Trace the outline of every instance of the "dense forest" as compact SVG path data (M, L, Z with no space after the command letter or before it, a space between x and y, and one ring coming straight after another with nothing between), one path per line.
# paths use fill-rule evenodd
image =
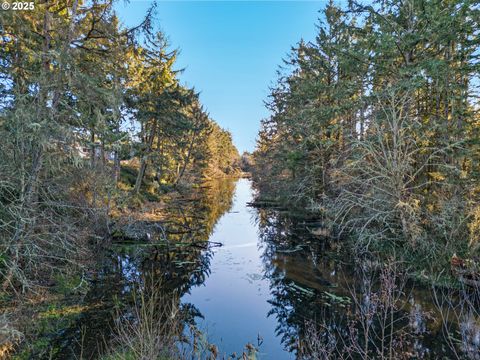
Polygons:
M480 222L479 191L479 81L480 9L477 1L380 1L362 4L352 1L345 8L330 3L325 9L316 40L311 43L300 42L279 72L278 84L272 89L267 105L273 115L263 121L254 158L256 164L255 179L260 192L260 200L294 204L322 217L332 234L343 239L359 254L378 252L390 256L394 254L418 269L444 270L452 255L468 256L478 251Z
M1 135L0 228L2 243L1 269L3 290L26 291L48 278L44 272L56 272L63 265L74 263L86 241L108 223L109 214L119 203L137 195L149 199L162 191L183 186L208 177L231 174L238 170L238 153L232 143L231 135L214 122L200 103L198 93L179 84L175 67L177 51L170 48L163 33L153 31L154 7L138 27L128 29L120 26L110 1L85 2L74 1L50 1L37 5L35 12L3 12L1 19L1 90L0 131ZM85 225L94 219L98 229Z
M177 50L171 47L164 33L155 30L155 3L137 27L128 28L121 26L112 1L93 1L71 0L35 3L35 11L3 11L0 18L0 138L0 266L3 306L9 307L15 299L20 301L14 313L17 321L2 318L2 326L5 330L0 352L2 356L32 330L27 317L36 318L42 307L29 314L18 315L29 301L54 307L52 298L75 293L85 294L97 261L95 254L110 243L111 236L118 235L131 222L132 214L141 217L147 204L161 201L163 194L187 193L209 179L234 175L239 172L239 155L232 141L231 134L212 120L202 104L196 91L181 84L178 78L181 69L176 69ZM34 342L26 341L27 348Z
M254 152L238 153L230 133L211 118L196 89L183 84L178 61L179 52L158 29L157 6L154 2L138 25L129 28L121 23L114 0L48 0L36 3L33 11L1 11L0 25L0 358L29 359L239 359L276 358L316 359L479 358L480 339L480 5L478 0L378 0L362 3L352 0L340 5L330 1L320 13L314 42L298 41L278 71L278 78L265 104L271 115L262 121Z

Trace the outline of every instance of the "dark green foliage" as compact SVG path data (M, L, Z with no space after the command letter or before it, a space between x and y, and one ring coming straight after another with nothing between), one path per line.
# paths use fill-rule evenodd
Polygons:
M413 1L389 2L377 1L370 5L353 2L342 8L331 3L326 7L315 43L299 42L286 64L292 72L280 75L277 87L272 89L268 105L273 115L263 121L254 157L256 166L254 175L261 197L273 198L307 208L329 223L339 236L349 235L358 251L377 250L389 253L393 251L410 258L426 259L425 263L441 269L455 251L464 254L477 248L478 239L471 229L478 229L478 110L479 52L480 10L474 1Z
M237 169L239 157L229 133L216 125L199 102L198 93L179 84L175 68L176 50L171 50L164 34L152 28L153 7L139 26L128 30L120 25L110 1L81 2L77 0L40 2L32 12L13 11L3 12L0 21L0 155L0 275L4 290L24 291L48 283L52 275L64 271L65 266L80 270L89 262L92 243L97 243L108 231L112 212L127 205L131 196L133 202L158 201L160 194L179 186L188 187L208 176L232 173ZM220 159L219 152L226 156Z

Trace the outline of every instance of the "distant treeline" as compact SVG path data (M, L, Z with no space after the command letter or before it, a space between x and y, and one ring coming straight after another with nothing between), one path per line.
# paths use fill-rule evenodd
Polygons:
M407 256L417 255L434 266L444 266L446 259L454 254L477 250L480 238L479 171L480 152L479 141L480 120L478 99L480 42L480 9L478 1L408 0L404 1L376 1L363 4L351 0L344 8L330 3L323 12L315 41L311 43L299 42L279 74L278 83L272 90L267 104L273 115L263 121L254 158L256 169L254 176L262 197L296 204L322 216L338 235L354 239L354 245L360 250L391 250Z
M3 11L0 20L0 258L0 272L3 289L26 290L32 286L45 284L67 264L70 272L88 256L87 241L92 233L97 233L116 206L128 197L147 196L158 190L188 186L207 178L228 175L239 171L239 155L232 142L231 133L217 126L200 103L198 93L180 84L175 66L177 51L170 48L163 33L154 31L153 26L155 7L150 9L142 23L133 28L124 28L120 24L111 1L94 1L68 0L36 3L34 11Z

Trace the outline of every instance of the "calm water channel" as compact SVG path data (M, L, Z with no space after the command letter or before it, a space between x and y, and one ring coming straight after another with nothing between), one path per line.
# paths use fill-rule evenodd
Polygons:
M164 289L178 295L177 306L187 324L194 325L204 333L209 342L217 345L221 354L241 354L247 343L259 348L257 357L263 359L291 359L297 357L299 348L313 332L317 338L331 346L343 346L332 341L331 333L348 337L352 324L362 327L351 311L351 304L375 317L385 308L382 298L387 292L378 291L378 271L370 271L368 263L356 263L342 255L341 247L322 236L312 236L311 230L320 228L321 224L281 209L257 209L247 205L254 200L254 191L248 179L213 181L195 194L165 204L166 217L149 242L120 242L108 253L94 277L92 288L84 300L88 305L81 316L50 339L53 347L59 349L57 358L71 358L80 351L80 341L84 357L96 358L111 337L114 316L128 316L128 309L124 315L113 312L113 304L120 298L128 298L146 278L161 279ZM477 313L467 306L468 294L461 298L439 292L435 302L430 287L415 286L406 282L398 292L399 299L395 314L395 329L399 331L398 358L478 358L476 342L480 342L480 321ZM372 328L371 343L376 345L379 319L366 321ZM140 231L158 228L147 223L139 227ZM450 302L456 306L445 312L439 311Z
M263 339L259 356L274 359L288 359L294 356L284 350L280 335L276 330L279 325L275 316L269 315L272 309L271 284L263 257L265 246L259 237L259 228L256 210L246 205L253 200L251 185L247 179L241 179L237 182L232 208L220 218L210 237L211 241L222 243L224 245L214 249L210 267L210 274L203 284L193 288L181 299L185 303L193 303L204 317L197 322L208 335L210 341L218 345L220 349L228 354L241 351L247 343L256 344Z

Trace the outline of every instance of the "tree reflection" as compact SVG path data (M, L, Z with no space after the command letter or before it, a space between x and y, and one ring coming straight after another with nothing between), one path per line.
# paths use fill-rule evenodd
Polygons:
M166 221L162 222L160 227L148 227L158 229L158 233L151 234L152 243L126 243L116 245L110 253L106 255L92 282L92 288L85 298L85 304L98 304L85 311L77 322L52 341L53 346L62 348L57 358L69 359L82 351L85 358L93 358L103 351L104 346L112 336L115 303L123 303L125 315L130 311L128 303L132 305L139 292L148 291L147 283L154 283L161 279L162 287L162 299L167 298L177 299L173 307L182 313L181 318L192 324L194 316L202 316L193 304L181 304L179 299L193 287L202 284L210 273L210 263L212 256L212 247L216 244L209 244L208 239L220 217L232 207L236 181L232 179L210 181L201 187L183 196L170 199L166 205Z
M477 358L480 335L478 324L478 302L456 296L453 292L441 297L443 303L435 307L430 288L411 283L394 261L383 263L370 259L356 259L337 252L338 245L331 239L319 236L312 236L312 227L321 227L316 221L293 216L281 210L259 209L256 213L263 253L262 258L265 270L265 277L270 280L271 309L268 315L276 318L278 325L276 330L287 350L296 352L298 358L314 359L335 358L427 358L432 355L450 358Z
M317 256L324 247L325 243L312 238L308 233L305 220L287 216L278 211L259 209L258 214L258 222L261 242L263 247L262 259L265 267L265 276L270 279L270 290L272 297L269 301L272 307L268 315L276 317L278 324L276 331L285 346L290 351L297 350L299 339L304 333L305 320L319 318L322 312L330 310L322 305L322 290L330 285L332 276L336 273L336 266L325 259ZM326 261L332 268L326 266L327 272L324 274L318 261Z

